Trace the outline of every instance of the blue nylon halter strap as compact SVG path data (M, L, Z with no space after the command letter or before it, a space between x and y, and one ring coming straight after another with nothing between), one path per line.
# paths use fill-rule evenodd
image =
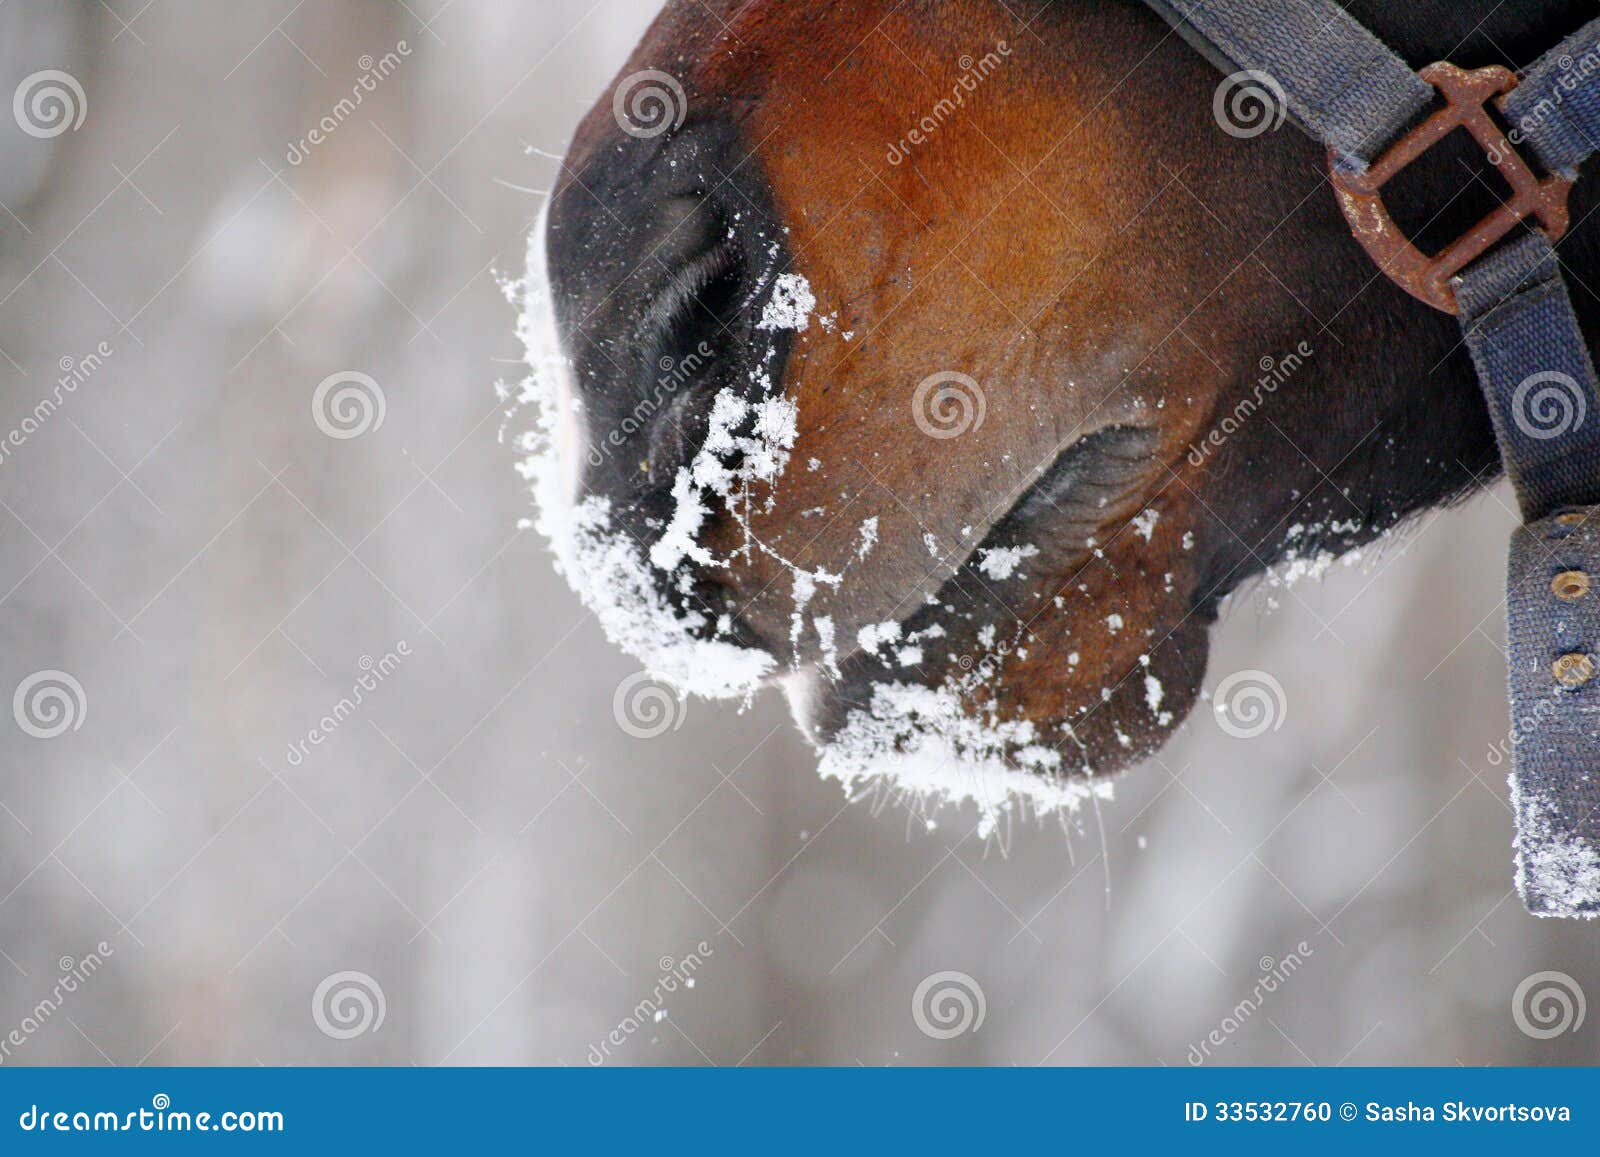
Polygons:
M1600 43L1600 20L1586 25L1534 65L1501 104L1516 133L1528 142L1538 160L1550 171L1573 179L1580 165L1600 148Z
M1495 427L1499 449L1526 522L1513 535L1508 576L1508 635L1514 769L1510 784L1517 823L1517 886L1529 910L1538 916L1600 917L1600 386L1553 248L1546 235L1533 231L1502 243L1450 281L1464 332ZM1146 0L1192 43L1227 71L1249 71L1269 79L1299 126L1328 145L1344 168L1361 173L1416 122L1432 102L1433 88L1333 0ZM1523 148L1551 173L1571 179L1600 146L1600 20L1593 21L1536 63L1500 103L1512 147Z
M1512 797L1517 822L1518 888L1528 909L1539 916L1600 916L1600 700L1596 664L1600 641L1600 429L1595 374L1550 243L1535 233L1488 255L1455 283L1462 322L1494 422L1501 453L1526 521L1512 537L1508 577L1508 660L1514 754Z
M1501 455L1526 520L1540 520L1558 507L1600 504L1600 413L1593 412L1598 393L1595 372L1562 276L1555 250L1542 234L1533 233L1500 247L1478 262L1454 282L1461 323L1494 423Z
M1434 91L1409 66L1338 5L1325 0L1148 0L1187 40L1226 71L1253 70L1269 77L1282 93L1289 112L1303 129L1363 169L1378 151L1401 133L1430 104Z

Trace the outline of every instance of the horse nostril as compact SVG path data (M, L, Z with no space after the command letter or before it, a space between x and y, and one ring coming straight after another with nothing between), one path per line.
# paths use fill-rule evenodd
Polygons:
M671 513L671 489L706 437L712 398L738 380L754 322L745 313L748 259L741 241L745 231L714 197L690 192L635 205L626 259L582 266L584 250L575 244L567 252L569 275L593 302L574 328L576 359L589 439L587 489L614 497L634 510L647 537Z
M666 281L650 302L642 321L644 332L654 336L676 336L676 331L711 325L725 327L730 319L725 314L739 283L740 264L737 252L731 245L720 244L695 253L667 273Z
M652 232L660 238L649 259L655 268L638 301L631 357L639 368L632 400L639 418L638 471L632 481L654 488L669 487L705 433L709 396L726 381L729 361L736 351L742 288L745 283L745 259L719 206L703 197L670 198Z
M734 125L699 124L661 141L624 145L596 155L566 177L553 198L548 226L552 291L587 445L580 488L611 502L613 512L641 544L651 545L665 535L680 504L674 492L705 446L716 401L726 393L741 400L767 389L788 349L785 335L760 329L763 294L786 261L784 239L753 164L734 165L729 158L747 156Z
M676 331L710 327L725 328L732 320L731 313L743 272L743 258L725 215L715 201L699 196L670 198L663 206L652 233L660 237L649 252L657 274L647 279L650 289L640 321L640 333L647 341L684 336Z

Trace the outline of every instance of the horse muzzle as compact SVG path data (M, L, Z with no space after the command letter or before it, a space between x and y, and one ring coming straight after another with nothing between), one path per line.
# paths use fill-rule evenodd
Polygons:
M539 406L539 424L526 440L526 465L541 511L538 524L552 541L563 572L615 642L684 690L711 695L746 695L776 667L775 649L749 626L726 562L702 546L702 526L737 505L736 492L777 481L793 439L793 407L782 400L781 376L789 342L785 326L771 324L773 298L781 290L782 232L759 210L761 189L734 176L713 187L706 175L735 167L729 132L710 126L688 129L665 141L624 136L571 161L530 244L522 330L534 371L524 400Z

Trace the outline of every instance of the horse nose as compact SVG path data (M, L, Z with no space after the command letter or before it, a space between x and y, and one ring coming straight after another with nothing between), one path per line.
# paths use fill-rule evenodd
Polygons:
M553 199L549 228L550 278L561 330L584 415L587 437L585 488L639 508L642 518L661 517L673 480L703 436L710 400L727 381L735 355L748 259L740 222L718 190L724 160L717 144L693 133L663 142L629 141L599 152L579 171L569 170Z
M737 168L738 155L728 132L703 125L657 137L638 138L619 128L599 140L591 139L568 159L553 195L550 218L551 270L556 290L573 315L567 321L589 339L621 341L640 337L650 322L661 323L665 310L650 308L672 278L712 250L731 246L732 222L724 207L738 200L735 179L723 175Z

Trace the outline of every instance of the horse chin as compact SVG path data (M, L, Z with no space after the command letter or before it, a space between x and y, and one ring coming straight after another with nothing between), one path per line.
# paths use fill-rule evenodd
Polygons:
M1206 621L1191 612L1177 581L1157 601L1132 602L1125 579L1146 539L1080 524L1062 535L1062 523L1072 524L1071 487L1014 508L931 599L906 619L869 628L861 649L834 662L813 663L783 683L797 722L819 753L821 773L855 792L869 785L887 787L925 811L929 804L971 802L978 810L980 835L1013 814L1068 815L1112 793L1110 777L1159 749L1188 713L1197 697L1207 655ZM1082 457L1059 476L1067 484L1083 480ZM1121 478L1097 461L1093 479ZM1158 519L1145 524L1157 535ZM1183 536L1170 524L1164 534Z
M908 681L862 681L851 687L831 686L815 669L789 676L783 684L797 723L818 752L820 775L838 781L852 795L872 786L885 787L925 814L941 804L974 803L979 815L977 834L986 838L1001 821L1015 815L1073 815L1085 802L1112 798L1111 780L1063 774L1061 759L1038 727L1027 721L1011 721L977 709L949 684Z
M1157 751L1182 722L1196 700L1205 660L1205 629L1198 624L1170 649L1158 649L1149 664L1104 693L1057 683L1026 664L1016 671L952 668L895 672L855 658L837 676L816 666L790 675L783 684L797 723L819 754L819 771L855 794L868 787L887 788L924 813L943 803L976 805L980 837L1011 816L1071 816L1086 803L1112 798L1112 776Z

